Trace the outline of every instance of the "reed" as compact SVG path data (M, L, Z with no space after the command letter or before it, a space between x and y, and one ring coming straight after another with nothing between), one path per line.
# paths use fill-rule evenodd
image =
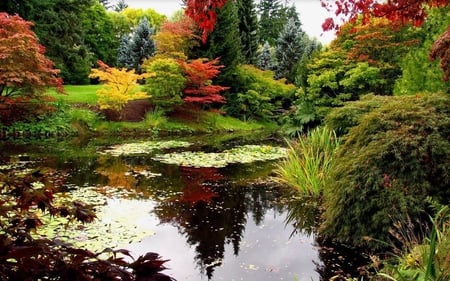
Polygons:
M295 188L302 193L313 196L319 196L322 192L325 182L333 163L333 158L335 151L339 145L339 141L334 132L326 127L319 127L309 132L305 135L299 137L295 142L288 142L288 153L286 158L278 164L276 171L277 177L279 181Z

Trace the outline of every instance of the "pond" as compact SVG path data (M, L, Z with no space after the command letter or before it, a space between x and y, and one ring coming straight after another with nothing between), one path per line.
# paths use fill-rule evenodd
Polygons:
M285 154L283 143L269 136L241 136L229 134L225 136L207 136L184 138L134 139L113 138L109 139L80 139L1 142L0 171L15 169L24 170L39 167L54 168L54 176L64 190L62 198L67 194L95 205L98 218L94 223L86 225L67 224L63 221L48 218L47 227L40 230L37 235L71 241L77 246L99 251L107 247L129 249L135 258L148 252L154 252L169 260L165 265L169 268L163 272L179 280L327 280L339 272L356 268L357 259L352 261L353 255L338 251L336 245L324 245L314 231L316 211L313 203L294 199L291 191L273 181L273 172L279 159ZM292 214L301 212L299 216L292 220Z

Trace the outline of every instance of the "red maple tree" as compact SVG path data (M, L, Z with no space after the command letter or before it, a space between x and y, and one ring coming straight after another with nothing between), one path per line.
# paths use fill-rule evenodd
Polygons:
M206 42L208 34L213 31L217 18L216 9L220 9L229 0L186 0L186 7L185 11L186 15L193 19L197 24L202 33L202 41Z
M217 85L212 85L212 79L216 77L220 73L220 69L224 67L223 65L218 65L218 58L210 61L201 58L187 62L182 62L181 64L187 76L188 81L183 93L185 102L201 104L218 103L225 103L225 98L219 93L223 91L230 88Z
M45 48L39 44L38 40L35 34L30 28L34 25L30 22L26 21L17 15L10 15L6 13L0 13L0 96L6 97L17 96L34 96L45 92L48 87L56 87L57 91L64 92L62 79L58 77L59 70L55 69L52 61L45 57Z

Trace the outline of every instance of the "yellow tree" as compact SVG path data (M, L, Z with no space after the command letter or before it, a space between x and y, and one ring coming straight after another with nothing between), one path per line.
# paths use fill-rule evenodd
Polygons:
M149 98L148 94L138 90L138 80L147 78L153 75L149 73L137 74L132 70L128 71L125 69L119 69L106 65L103 61L98 61L99 68L95 68L91 70L90 78L97 78L104 84L101 89L97 90L98 102L101 110L109 109L118 112L120 116L125 105L131 100Z

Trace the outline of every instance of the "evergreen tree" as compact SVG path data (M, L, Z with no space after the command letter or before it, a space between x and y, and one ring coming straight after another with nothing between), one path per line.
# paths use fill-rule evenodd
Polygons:
M129 50L130 43L130 39L128 36L124 36L121 40L117 53L117 66L121 68L124 68L131 69L133 65L131 55L130 48Z
M281 0L261 0L258 5L258 10L260 18L259 23L259 39L261 44L267 41L271 46L275 45L276 39L283 28L285 22L283 9L283 5L281 4Z
M119 0L117 4L114 7L114 11L119 12L120 12L126 9L127 7L128 9L128 4L126 4L125 0Z
M277 41L275 51L275 55L277 62L275 69L275 79L286 78L288 82L293 82L295 80L294 73L294 67L301 58L305 50L309 40L307 36L301 28L301 26L294 18L290 18L285 27L283 31L280 35Z
M258 67L263 70L269 70L271 69L273 64L272 61L272 56L271 47L267 41L266 41L258 57Z
M307 87L308 68L307 65L312 58L314 54L322 49L322 44L315 39L311 39L304 35L304 40L306 40L305 44L306 46L302 55L300 59L294 67L294 82L297 86L305 88Z
M229 1L219 10L216 12L218 17L214 31L208 36L207 42L198 48L194 48L191 57L214 59L219 58L221 65L224 65L219 75L216 79L216 84L219 84L223 86L231 86L233 83L233 75L238 64L241 58L241 44L239 36L239 22L236 3L235 1Z
M154 41L151 37L154 33L154 29L151 27L147 18L143 17L138 24L136 28L133 33L128 47L132 62L132 68L136 69L137 74L142 72L141 66L144 60L149 58L155 54L156 48Z
M240 20L239 24L239 28L241 44L241 51L244 63L251 64L256 64L258 44L258 21L255 7L254 0L238 0L238 16Z
M109 0L99 0L99 3L106 9L108 9L112 7Z

